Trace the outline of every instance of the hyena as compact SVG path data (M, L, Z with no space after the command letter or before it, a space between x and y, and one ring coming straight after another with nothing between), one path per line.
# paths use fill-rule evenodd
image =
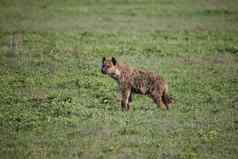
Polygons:
M146 95L152 98L155 103L162 108L169 109L169 105L174 101L168 94L168 86L167 82L162 79L159 75L155 75L154 73L142 70L136 69L131 68L126 65L120 64L117 61L114 57L110 58L107 58L103 57L101 70L103 74L106 74L116 80L119 85L120 90L121 94L121 105L122 111L129 111L132 100L132 93L136 93L144 95Z

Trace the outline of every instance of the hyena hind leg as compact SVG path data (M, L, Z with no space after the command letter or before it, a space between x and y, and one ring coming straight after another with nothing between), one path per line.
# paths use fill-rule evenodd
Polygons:
M131 91L128 99L127 110L129 111L131 109L132 97L132 93Z

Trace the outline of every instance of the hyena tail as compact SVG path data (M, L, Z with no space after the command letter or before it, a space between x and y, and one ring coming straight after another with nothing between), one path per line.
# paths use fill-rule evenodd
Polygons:
M176 103L175 102L175 101L172 97L168 95L168 86L166 83L165 88L165 89L162 96L162 100L165 105L167 108L168 109L170 104Z

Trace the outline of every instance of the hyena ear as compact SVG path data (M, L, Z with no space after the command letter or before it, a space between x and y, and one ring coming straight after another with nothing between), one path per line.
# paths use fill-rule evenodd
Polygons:
M112 56L112 61L113 65L116 65L117 62L115 58L113 57Z
M102 62L103 64L106 59L104 56L102 59Z

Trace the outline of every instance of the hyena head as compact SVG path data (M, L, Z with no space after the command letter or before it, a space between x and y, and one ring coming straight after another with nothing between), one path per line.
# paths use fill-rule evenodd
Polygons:
M115 58L114 57L110 58L107 58L103 57L102 60L102 65L101 70L103 74L107 74L111 76L111 77L115 77L120 76L120 71L118 67L118 64Z

